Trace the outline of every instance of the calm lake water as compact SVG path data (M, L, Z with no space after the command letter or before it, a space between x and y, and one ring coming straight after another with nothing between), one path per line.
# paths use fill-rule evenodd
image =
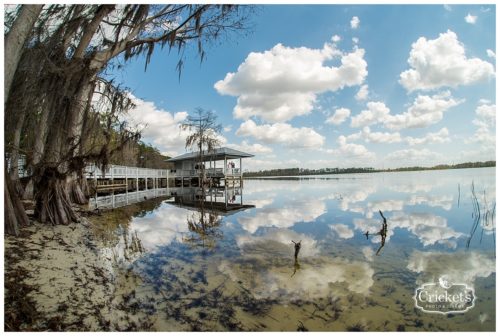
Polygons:
M132 287L145 303L137 307L156 317L154 328L158 330L228 330L295 331L299 329L330 331L349 330L391 331L402 330L495 330L495 168L459 170L314 176L304 178L245 180L244 187L230 199L230 203L243 203L255 207L225 214L206 204L203 213L191 207L180 207L171 200L151 202L129 220L120 220L100 235L108 247L102 251L117 263L120 269L138 276L141 281L117 275L117 286ZM436 283L445 278L451 283L465 284L475 289L474 307L464 313L442 314L424 312L415 307L415 289L425 283ZM296 261L292 241L302 243ZM380 210L388 222L384 238L380 233L384 226Z

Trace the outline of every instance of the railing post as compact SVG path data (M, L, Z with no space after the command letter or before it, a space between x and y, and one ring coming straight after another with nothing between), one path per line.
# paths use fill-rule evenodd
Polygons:
M128 205L128 167L125 167L125 173L126 195L126 205Z
M97 165L94 165L94 173L95 189L95 198L96 208L98 208L97 202L98 192L97 194L98 183L97 176L98 174L97 169Z

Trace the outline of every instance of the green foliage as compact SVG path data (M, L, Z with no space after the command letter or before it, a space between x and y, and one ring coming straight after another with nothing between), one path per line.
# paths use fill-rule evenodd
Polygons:
M141 141L135 143L138 150L137 161L139 167L161 169L167 169L172 168L172 164L165 162L169 157L161 154L159 150L150 144L147 144Z

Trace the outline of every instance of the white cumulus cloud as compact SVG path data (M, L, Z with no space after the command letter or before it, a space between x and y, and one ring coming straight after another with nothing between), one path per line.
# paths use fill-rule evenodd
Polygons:
M402 149L404 150L399 150L391 153L386 156L386 161L391 161L398 162L401 164L417 164L425 166L428 160L433 160L441 156L437 153L433 152L427 149L415 150L417 149Z
M469 23L470 24L475 24L477 20L478 17L470 14L469 12L468 15L464 17L465 22Z
M180 125L188 116L188 112L180 112L172 113L157 107L154 103L142 100L131 95L131 97L136 106L128 112L127 121L132 124L138 125L143 129L142 134L143 138L150 142L162 152L174 156L183 152L185 147L185 139L190 133L189 131L180 129Z
M362 84L367 75L367 64L364 58L364 49L356 48L350 53L339 51L334 43L325 43L322 49L312 49L304 47L293 48L278 44L270 50L250 53L235 73L227 73L224 79L217 82L214 86L219 94L237 96L237 104L234 108L233 113L234 117L245 120L253 116L257 116L268 122L282 122L311 112L318 94L329 91L336 91L347 86L353 86ZM340 63L338 67L325 65L325 62L340 58Z
M496 136L496 104L480 104L476 109L476 117L472 122L477 128L472 138L466 140L466 143L476 143L481 145L481 151L490 151L493 156L495 152Z
M383 102L367 102L367 109L362 111L358 115L351 117L351 127L362 127L378 123L383 121L389 116L390 110Z
M229 147L237 150L254 154L259 153L259 154L268 153L272 153L272 148L257 143L251 144L250 144L246 141L242 141L242 143L240 144L227 144L227 147Z
M345 121L350 115L350 110L346 108L338 108L340 109L336 109L334 114L328 118L327 117L326 123L330 124L339 125Z
M431 40L421 36L413 45L408 61L411 69L405 71L400 74L400 82L408 91L437 89L444 86L455 87L462 85L467 85L486 80L494 76L495 72L493 65L478 58L467 58L465 54L465 47L458 39L456 34L449 30L445 33L441 33L438 38Z
M339 146L339 148L332 151L332 153L340 155L345 158L351 158L353 157L361 159L373 159L375 156L375 154L362 145L350 143L347 142L347 138L343 135L339 136L337 141Z
M385 132L372 132L368 126L364 127L362 131L362 135L366 142L377 143L396 143L401 142L401 137L399 133L397 132L393 133Z
M355 94L355 99L359 101L367 100L369 92L367 84L363 84L360 88L356 95Z
M358 28L360 23L360 19L356 16L352 17L352 18L350 22L350 25L352 29L356 29Z
M291 227L300 222L309 222L313 221L320 216L327 212L324 202L319 202L315 200L309 200L311 201L299 202L293 202L288 206L284 208L267 208L259 209L254 216L248 216L238 217L237 220L247 232L254 233L261 227L269 227L286 228Z
M443 252L432 252L414 251L409 258L407 268L411 271L422 274L421 282L425 282L434 281L444 274L451 280L456 283L465 283L469 285L474 285L476 278L481 277L485 278L495 273L496 265L495 259L482 253L475 251L466 251L449 253Z
M341 41L342 38L338 35L334 35L332 38L332 41L336 43L337 42Z
M323 145L325 138L313 129L307 127L295 128L289 124L285 123L280 123L257 125L253 120L247 120L241 124L239 128L236 132L237 135L242 136L251 136L258 140L268 144L275 143L279 143L291 147L320 147Z
M451 141L449 137L449 132L447 128L443 128L437 132L431 133L427 133L424 137L418 138L410 137L406 137L405 139L411 147L412 146L424 144L432 144L449 142Z
M352 134L347 136L347 140L355 140L364 139L365 142L370 143L398 143L402 141L401 135L397 132L392 133L386 132L372 132L368 126L365 126L360 132Z
M496 59L496 54L493 50L489 49L486 50L488 57Z
M415 99L413 103L406 112L396 115L387 116L384 121L384 126L390 129L397 130L405 128L422 128L436 123L442 120L444 112L453 107L458 105L464 101L462 100L456 100L452 97L450 92L446 91L432 96L420 95Z
M343 224L332 224L328 226L341 238L344 239L346 239L354 237L354 233L347 225Z

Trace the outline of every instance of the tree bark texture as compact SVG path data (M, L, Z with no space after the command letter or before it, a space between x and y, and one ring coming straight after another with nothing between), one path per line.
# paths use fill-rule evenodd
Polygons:
M19 16L15 21L11 29L5 37L4 46L5 50L4 65L4 99L7 100L14 77L22 52L23 47L44 5L22 5Z
M25 210L15 190L9 175L6 172L4 179L5 184L4 189L4 204L5 208L4 217L5 222L4 223L5 233L14 235L18 235L20 228L29 224L29 220L25 212Z

